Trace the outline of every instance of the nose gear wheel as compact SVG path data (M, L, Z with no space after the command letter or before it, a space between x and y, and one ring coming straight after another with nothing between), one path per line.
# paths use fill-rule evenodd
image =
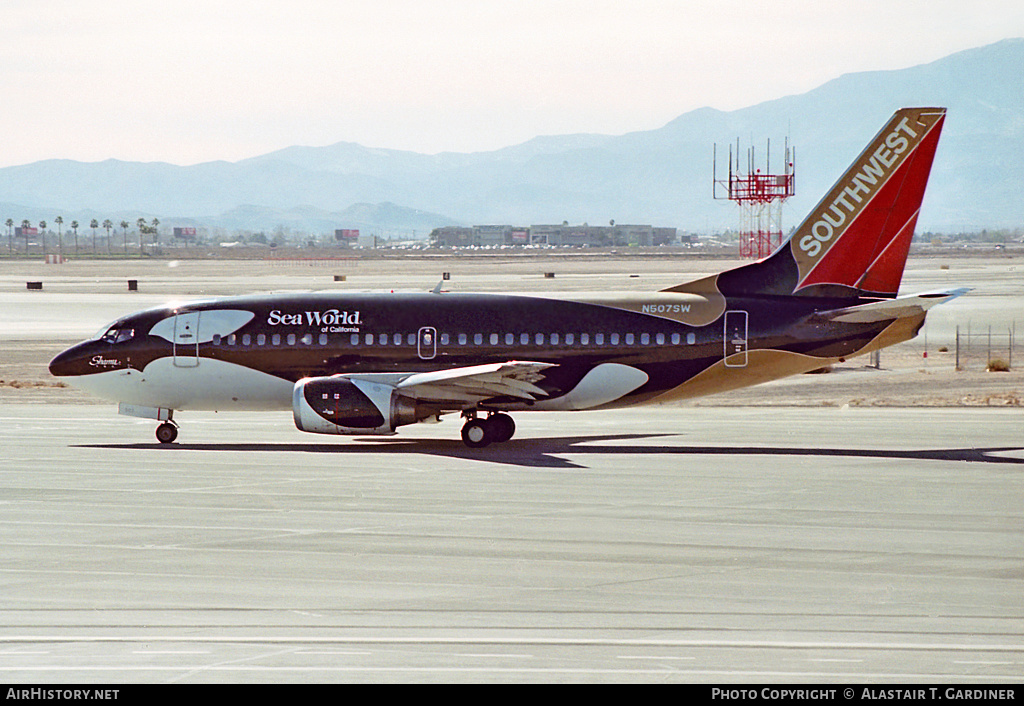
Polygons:
M168 421L159 425L156 430L156 439L162 444L168 444L172 443L176 440L178 433L178 426Z

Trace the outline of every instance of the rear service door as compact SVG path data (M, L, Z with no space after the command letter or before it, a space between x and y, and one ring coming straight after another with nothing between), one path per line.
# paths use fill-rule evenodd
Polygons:
M748 357L747 348L748 326L748 312L736 310L737 311L727 311L725 315L724 334L724 361L726 367L746 367Z

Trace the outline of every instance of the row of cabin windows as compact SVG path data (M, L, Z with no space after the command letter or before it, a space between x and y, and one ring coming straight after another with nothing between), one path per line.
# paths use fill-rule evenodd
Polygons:
M312 346L314 342L314 334L308 333L299 338L296 334L288 334L284 337L280 334L273 334L269 336L261 333L254 336L247 334L240 335L234 334L224 337L215 334L212 341L213 345L220 345L249 347L253 345L260 346L270 345L279 346L284 342L289 346L294 346L300 343L305 346ZM321 332L317 341L320 346L327 346L329 342L328 335Z
M520 333L518 337L518 345L523 346L535 345L566 346L587 346L592 344L597 346L610 345L615 346L623 342L627 345L635 345L638 341L642 345L664 345L669 342L673 345L680 345L683 339L680 333L667 334L663 333L620 334L616 333L597 333L592 335L588 333L548 333ZM517 335L510 333L502 334L492 333L488 335L477 333L472 335L472 345L477 346L487 345L494 346L502 345L513 346L517 344ZM461 333L455 338L458 346L470 345L470 334ZM450 345L449 334L442 333L439 337L439 344ZM690 345L695 344L695 334L689 333L686 337L686 343Z
M458 346L474 345L479 346L487 345L492 346L513 346L517 344L523 346L535 345L570 346L607 345L616 346L623 342L626 346L639 345L680 345L684 339L680 333L659 333L621 334L617 333L606 333L569 333L537 333L505 334L459 333L454 336ZM315 340L312 332L299 337L295 334L273 334L269 336L261 333L254 336L249 334L222 336L215 335L212 341L214 345L240 346L244 347L269 345L277 347L282 345L293 346L300 344L307 347L314 345L314 339L321 348L329 344L328 334L322 332ZM352 346L401 346L403 342L403 333L389 334L351 333L348 340ZM431 347L435 345L432 334L424 332L422 343L415 332L404 335L405 345L414 347L420 344ZM447 333L440 333L436 342L443 346L450 346L453 338ZM696 338L693 332L686 334L686 345L694 345Z

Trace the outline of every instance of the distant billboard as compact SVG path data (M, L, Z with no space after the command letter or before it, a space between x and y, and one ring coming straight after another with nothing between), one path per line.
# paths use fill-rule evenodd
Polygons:
M33 227L15 227L15 235L22 237L33 235L38 235L39 232L37 228Z
M335 238L339 241L357 241L360 235L360 231L357 229L335 229Z
M197 233L195 227L175 227L173 230L173 237L178 239L189 240L195 240Z

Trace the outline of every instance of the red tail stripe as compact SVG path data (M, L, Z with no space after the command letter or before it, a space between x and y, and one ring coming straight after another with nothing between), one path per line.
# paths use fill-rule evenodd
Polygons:
M919 213L918 209L910 218L870 266L855 286L859 289L872 292L885 292L894 293L898 289Z
M799 284L797 289L818 284L835 284L855 287L870 275L871 291L895 293L898 289L910 241L910 237L900 237L906 230L908 224L914 223L922 201L943 120L941 118L917 146L912 154L888 179L842 235Z

